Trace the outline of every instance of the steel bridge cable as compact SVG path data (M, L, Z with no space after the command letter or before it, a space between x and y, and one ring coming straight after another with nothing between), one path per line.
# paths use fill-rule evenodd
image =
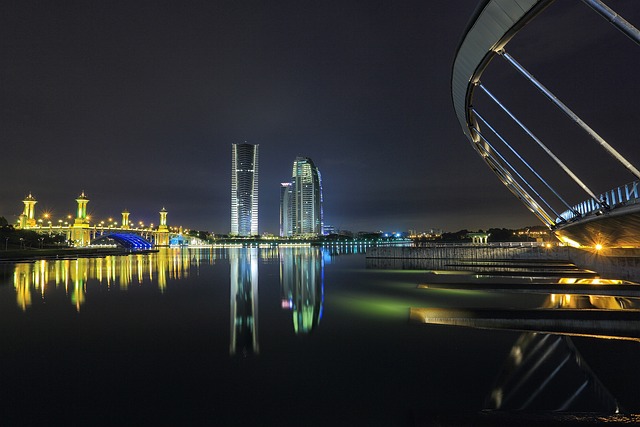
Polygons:
M640 179L640 171L636 168L614 148L609 144L596 132L581 119L559 99L541 83L509 54L504 49L498 52L502 57L528 80L548 99L561 110L573 121L579 126L612 156L617 160L634 175Z
M598 202L598 203L603 204L591 189L578 178L566 165L538 138L518 119L482 84L478 81L478 86L515 122L519 125L521 129L531 137L563 170L566 173L590 196Z
M574 211L573 207L566 202L554 188L543 179L533 167L518 153L494 127L489 124L489 123L476 109L472 107L471 110L477 118L495 134L501 141L526 167L558 198L569 210ZM552 210L555 214L555 211L549 206Z
M620 31L632 40L637 44L640 45L640 31L601 1L597 0L581 0L617 28Z
M556 217L559 217L559 214L549 204L530 184L510 163L501 153L497 150L477 128L472 128L473 131L488 145L492 152L496 154L521 181L524 182L529 189L551 210ZM489 156L491 156L491 152L485 148L483 146L482 149ZM544 212L547 217L550 216ZM543 209L541 208L538 206L539 209Z
M554 220L549 217L548 215L515 179L511 175L508 170L491 155L484 155L479 151L480 149L476 143L475 148L488 165L491 170L495 173L503 184L519 199L524 203L526 207L546 225L551 228L555 225ZM486 153L486 149L482 148L485 151Z
M516 180L514 180L508 170L493 157L489 155L485 156L479 152L479 153L488 165L491 170L497 175L500 180L518 199L522 200L525 205L534 214L546 225L551 228L555 225L554 220L550 218L547 214Z

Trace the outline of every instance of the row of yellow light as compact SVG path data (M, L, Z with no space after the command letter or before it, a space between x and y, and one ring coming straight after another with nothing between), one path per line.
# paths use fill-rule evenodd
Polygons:
M108 221L103 220L93 226L104 228L105 227L112 228L116 228L119 223L111 218L109 218ZM42 218L37 220L39 226L43 228L45 220L49 227L53 227L53 221L49 220L51 214L45 213ZM63 221L62 219L58 219L58 228L63 226L68 227L70 223L69 221ZM140 228L144 228L145 225L143 221L139 221L138 224ZM173 231L178 231L181 227L168 227ZM85 218L89 221L91 220L91 216L89 215ZM150 223L149 227L152 228L154 227L154 223ZM72 215L68 215L67 219L72 219Z

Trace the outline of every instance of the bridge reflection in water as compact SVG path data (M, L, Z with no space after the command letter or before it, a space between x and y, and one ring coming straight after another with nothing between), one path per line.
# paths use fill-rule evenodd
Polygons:
M594 277L561 277L527 276L527 267L515 268L511 266L507 273L497 267L498 276L493 276L487 265L480 267L481 272L465 271L433 271L427 275L428 282L417 287L425 292L477 291L485 293L547 295L538 308L477 308L429 308L411 307L410 319L420 323L495 330L524 331L514 344L485 402L486 412L473 419L497 424L515 422L536 425L576 421L575 414L581 414L586 425L596 422L597 417L587 414L598 414L599 420L622 424L638 422L638 418L618 415L625 412L623 406L602 382L573 342L572 337L586 337L610 340L640 341L640 285L632 282ZM443 423L460 421L451 419Z
M103 258L85 258L50 260L45 259L30 263L18 263L11 267L12 282L16 292L17 304L23 310L27 310L37 298L44 302L50 294L62 289L79 312L86 299L87 292L117 289L124 292L132 285L138 286L156 284L159 291L164 293L169 279L188 279L192 263L196 266L201 262L215 260L215 253L213 258L191 258L186 250L163 248L155 254L132 254L124 256L107 256Z
M259 262L279 261L280 265L280 285L281 307L292 312L292 328L296 334L308 334L318 327L322 314L324 298L324 251L318 247L266 248L247 247L222 249L204 248L161 248L157 253L89 258L47 260L9 265L10 270L3 273L15 288L17 306L24 311L30 309L32 304L44 302L55 293L62 291L78 312L93 292L110 291L128 291L131 287L156 286L160 294L165 292L169 281L187 279L198 270L201 264L213 265L222 260L229 263L230 315L230 355L259 354L258 321L258 291L259 285L258 266Z

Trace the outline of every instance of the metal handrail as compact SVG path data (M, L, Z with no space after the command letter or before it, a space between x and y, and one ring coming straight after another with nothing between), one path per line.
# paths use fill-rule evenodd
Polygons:
M632 182L615 188L599 195L597 199L589 199L573 206L571 210L564 211L556 220L556 223L582 218L589 215L594 214L598 215L604 213L602 204L606 205L609 209L616 207L622 206L631 202L636 202L640 200L640 181L637 180Z

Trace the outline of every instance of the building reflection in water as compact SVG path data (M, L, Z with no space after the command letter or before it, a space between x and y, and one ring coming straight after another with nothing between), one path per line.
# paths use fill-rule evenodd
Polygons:
M258 248L229 248L230 278L230 355L238 354L245 356L259 353L258 328Z
M296 334L307 334L317 327L322 317L324 290L324 262L322 251L319 247L303 247L293 248L281 248L280 253L280 272L281 302L282 308L292 310L294 330Z
M18 307L24 311L30 308L39 300L45 301L48 293L63 290L68 297L71 304L79 311L86 300L87 287L96 287L100 289L127 291L131 286L156 285L161 293L165 291L169 280L178 280L188 278L192 269L198 269L201 263L214 264L218 260L225 257L223 251L216 251L210 248L198 249L186 249L162 248L159 252L151 254L134 254L123 256L108 256L101 258L91 258L40 260L30 263L17 263L13 268L12 278L6 277L13 282Z

